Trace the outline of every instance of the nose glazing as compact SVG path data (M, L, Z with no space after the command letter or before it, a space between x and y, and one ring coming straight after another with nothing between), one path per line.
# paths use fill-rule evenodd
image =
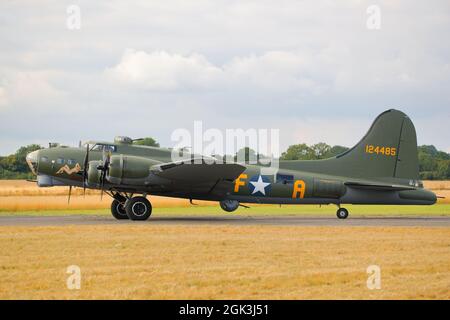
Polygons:
M30 153L26 156L26 161L29 167L33 174L37 175L38 157L39 152L38 150Z

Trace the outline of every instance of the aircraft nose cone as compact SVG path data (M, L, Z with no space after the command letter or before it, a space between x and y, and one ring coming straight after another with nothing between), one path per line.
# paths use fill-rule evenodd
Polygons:
M27 154L26 158L27 160L37 162L37 156L39 151L37 150L32 152L31 152L28 154Z
M38 162L39 150L37 150L27 154L26 159L26 161L29 167L33 174L37 175L37 168Z

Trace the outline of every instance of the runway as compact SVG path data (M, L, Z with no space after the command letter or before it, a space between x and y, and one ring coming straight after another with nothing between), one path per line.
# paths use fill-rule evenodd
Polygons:
M296 216L245 216L241 215L229 216L154 216L145 221L116 220L112 217L104 215L70 215L68 216L0 216L0 226L54 226L77 225L157 225L252 225L295 226L381 226L426 227L450 227L450 217L416 217L350 217L344 220L340 220L336 218L324 217Z

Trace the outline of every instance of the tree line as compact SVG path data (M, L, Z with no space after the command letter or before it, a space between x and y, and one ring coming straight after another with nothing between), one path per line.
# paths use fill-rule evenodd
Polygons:
M450 154L446 152L437 150L436 146L430 145L418 146L419 171L420 179L427 180L445 180L450 179ZM286 152L282 153L281 160L314 160L330 158L340 154L348 150L349 148L337 145L335 146L331 146L324 143L320 143L309 146L304 144L291 145Z
M420 178L424 180L443 180L450 179L450 154L446 152L437 150L435 146L431 145L423 145L418 147L419 168ZM338 145L332 146L321 142L316 144L310 145L303 143L289 146L287 150L283 152L280 158L282 160L316 160L330 158L342 153L350 148ZM35 144L21 147L13 154L6 156L0 156L0 179L32 179L34 178L27 165L25 158L28 153L43 148L39 145ZM251 148L243 148L237 152L234 158L244 159L255 159L259 156ZM135 141L134 144L159 147L159 143L150 136L141 140Z

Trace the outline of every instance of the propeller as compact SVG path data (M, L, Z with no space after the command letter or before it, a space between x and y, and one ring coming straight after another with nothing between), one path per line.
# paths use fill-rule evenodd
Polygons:
M89 143L87 143L86 146L86 152L84 160L83 173L83 195L85 196L86 187L86 183L88 171L89 155Z
M110 152L106 152L105 148L103 151L103 164L98 166L97 169L100 170L101 170L100 180L101 196L101 200L103 196L105 182L106 180L106 176L109 170L110 160L111 154Z
M69 186L68 200L68 204L70 204L71 195L72 189L72 185Z

